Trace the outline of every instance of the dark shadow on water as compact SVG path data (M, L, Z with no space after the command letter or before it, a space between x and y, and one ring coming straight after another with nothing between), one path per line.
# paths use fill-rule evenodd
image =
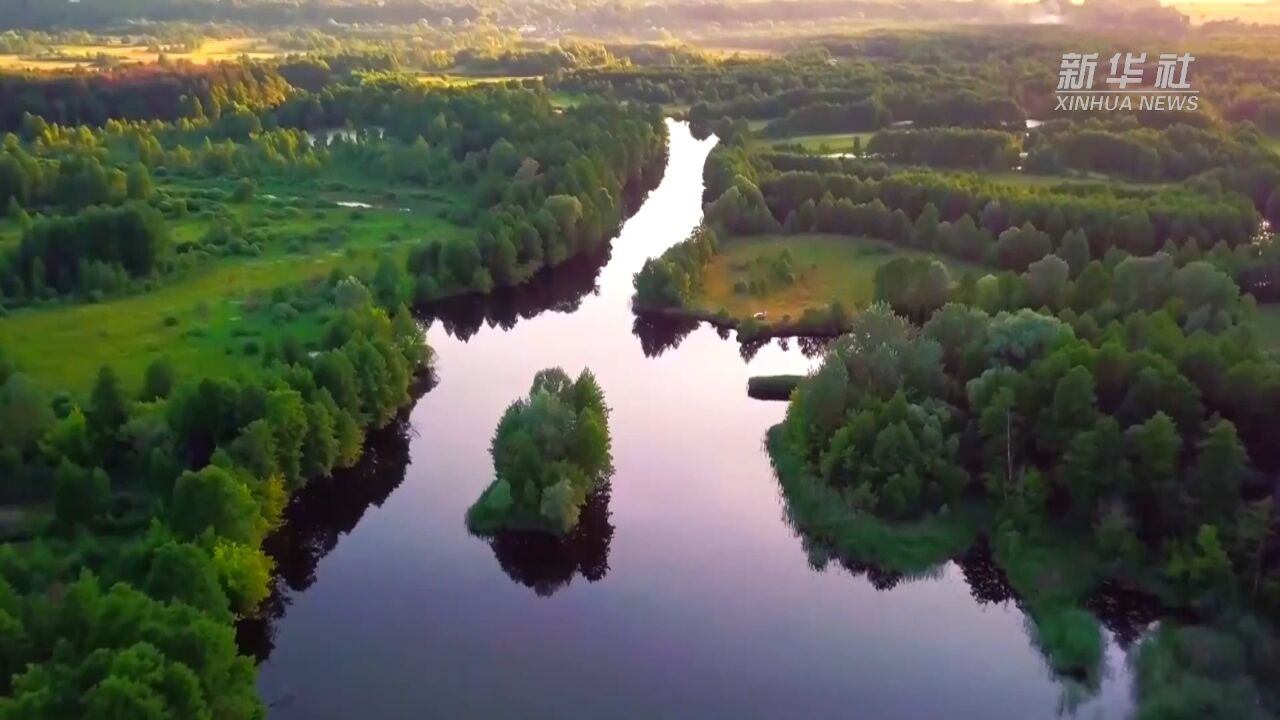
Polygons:
M669 350L677 348L701 323L697 320L645 313L635 315L632 332L639 340L645 356L649 358L659 357Z
M609 507L611 488L606 484L590 496L583 508L577 527L569 534L562 537L546 533L529 531L509 531L486 539L504 572L515 582L531 589L540 597L548 597L568 585L579 574L591 583L604 579L609 570L608 559L614 530Z
M610 255L610 248L606 245L597 251L576 256L556 267L540 272L525 284L512 288L501 288L486 296L470 295L439 301L418 308L418 315L427 322L439 321L449 334L465 342L472 337L483 327L511 329L520 321L538 316L544 312L574 313L585 298L598 292L597 280Z
M276 563L271 594L264 603L257 617L244 619L237 625L237 639L241 652L263 663L273 650L277 621L285 615L295 595L315 584L318 565L358 524L370 508L380 507L403 481L410 462L410 442L413 435L409 411L433 384L433 378L423 378L412 390L412 400L390 425L366 437L364 454L354 467L334 472L332 477L313 480L293 497L285 512L283 524L264 541L264 550Z
M979 604L1003 604L1017 598L1003 569L996 563L988 539L982 536L962 557L955 559L963 574L972 596Z
M1085 602L1085 607L1096 616L1104 627L1111 632L1118 645L1127 650L1157 621L1174 617L1183 618L1183 614L1167 608L1154 596L1127 588L1111 581L1105 581Z

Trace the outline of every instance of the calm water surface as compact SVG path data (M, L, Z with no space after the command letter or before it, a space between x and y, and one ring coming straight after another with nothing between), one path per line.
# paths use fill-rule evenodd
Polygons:
M264 661L259 688L275 719L508 718L813 718L1029 720L1058 717L1074 692L1050 676L1024 629L1023 615L1012 602L980 601L960 564L950 563L929 577L907 580L854 574L834 563L815 570L804 545L785 521L781 495L762 444L765 431L783 417L784 404L751 401L744 390L752 374L805 371L813 363L796 347L767 346L750 356L709 328L664 328L635 323L629 305L632 275L644 262L685 237L699 221L702 167L712 142L697 142L681 124L671 123L671 158L664 181L618 235L604 268L571 269L523 296L486 307L473 303L433 326L428 337L437 354L438 384L419 400L398 432L383 434L361 468L338 481L315 483L293 504L288 525L271 543L282 573L268 620L244 633ZM526 392L535 371L555 364L574 374L587 366L597 374L610 406L616 473L608 496L596 498L576 536L561 544L514 536L492 544L467 534L463 514L493 477L488 443L504 407ZM1109 643L1107 678L1075 714L1083 718L1122 718L1131 706L1122 650Z

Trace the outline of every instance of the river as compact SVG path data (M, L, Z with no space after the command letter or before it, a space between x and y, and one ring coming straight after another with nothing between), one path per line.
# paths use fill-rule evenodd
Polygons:
M751 374L804 372L813 363L797 346L772 344L747 353L709 327L670 329L638 327L629 308L632 276L647 259L684 238L699 221L703 163L714 141L697 142L684 125L672 122L669 164L661 184L622 229L608 257L504 304L470 304L431 326L428 337L437 354L438 383L415 404L398 430L380 435L359 469L333 481L313 483L293 502L285 528L268 545L279 561L278 589L265 620L244 632L262 660L259 687L274 720L389 720L393 718L866 718L870 720L1048 720L1073 707L1081 718L1123 718L1132 707L1123 650L1109 637L1105 678L1080 704L1078 687L1053 677L1029 639L1019 607L984 586L981 561L951 562L924 578L904 579L822 563L787 523L780 491L762 444L765 431L782 418L786 405L748 399L746 381ZM512 536L494 544L467 534L463 513L492 479L489 441L504 407L526 392L536 370L557 365L574 375L585 366L596 372L610 406L615 473L608 496L595 499L575 537L562 544Z

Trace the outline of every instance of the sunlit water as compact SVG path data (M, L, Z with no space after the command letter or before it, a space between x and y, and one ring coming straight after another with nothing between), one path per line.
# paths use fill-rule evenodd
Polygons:
M699 220L703 162L713 143L693 140L684 125L671 123L671 156L664 181L620 232L594 291L504 329L485 326L464 342L435 322L428 337L436 351L439 383L411 410L409 438L391 439L359 474L308 488L277 545L284 581L258 651L265 655L259 687L273 718L315 720L417 718L812 718L1032 720L1059 716L1064 692L1026 636L1022 613L1011 603L979 603L957 564L885 591L833 564L813 570L801 542L785 520L781 496L762 443L766 430L781 419L785 405L749 400L745 383L752 374L805 371L812 363L797 350L770 345L744 363L738 344L703 326L658 357L646 357L629 308L632 275L644 262L685 237ZM488 444L504 407L526 391L536 370L553 365L596 372L610 405L615 473L607 508L597 505L580 550L553 551L518 539L498 547L467 534L463 513L493 478ZM1122 650L1109 643L1109 676L1077 717L1122 718L1131 706Z

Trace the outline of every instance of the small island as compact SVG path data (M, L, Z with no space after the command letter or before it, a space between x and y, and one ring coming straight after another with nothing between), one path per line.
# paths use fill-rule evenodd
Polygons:
M612 472L607 406L601 389L591 370L584 370L574 381L559 367L538 372L527 396L512 403L503 414L492 441L491 450L496 478L467 513L467 526L474 533L484 536L515 530L535 530L563 536L573 530L590 495L602 487Z

